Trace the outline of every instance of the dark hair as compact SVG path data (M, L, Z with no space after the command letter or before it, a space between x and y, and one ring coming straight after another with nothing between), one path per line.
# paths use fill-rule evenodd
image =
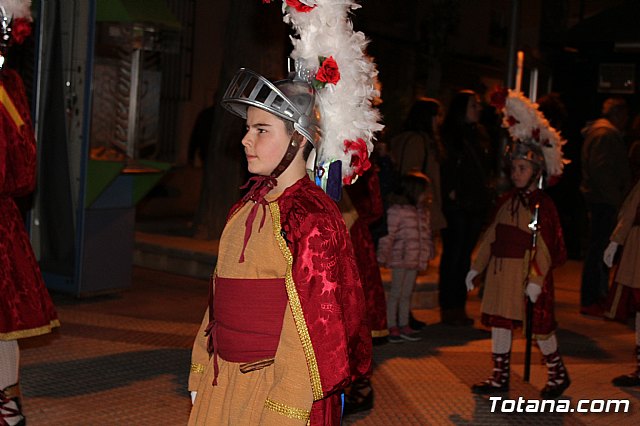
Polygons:
M293 133L295 129L294 127L294 123L291 121L283 119L279 117L284 123L286 132L287 132L290 137Z
M291 137L295 131L294 124L292 121L286 120L279 117L278 117L284 123L287 134ZM303 158L306 162L313 148L313 144L308 140L303 149Z
M466 119L469 102L470 99L476 96L475 92L468 90L461 90L455 94L448 108L443 124L443 133L447 133L450 134L458 132L467 124Z
M442 105L435 99L429 98L424 98L415 101L404 123L404 130L409 131L423 131L433 138L435 130L433 127L433 118L437 116Z
M303 149L303 158L305 161L308 160L310 154L314 147L312 143L311 142L307 140L307 141Z

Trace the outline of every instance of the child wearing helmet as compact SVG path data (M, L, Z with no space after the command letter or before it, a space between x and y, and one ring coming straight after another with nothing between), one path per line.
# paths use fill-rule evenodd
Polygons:
M488 379L472 386L472 392L479 394L492 394L509 391L511 341L513 330L520 328L525 320L525 296L533 303L532 331L548 367L548 380L540 395L545 399L558 398L571 383L559 353L555 330L557 326L554 314L554 295L552 269L564 262L566 255L558 214L552 200L539 187L545 172L545 158L539 144L533 140L512 142L508 157L511 171L510 175L514 188L503 196L492 221L481 238L476 257L466 278L467 289L471 291L474 287L474 278L485 270L481 320L483 325L491 328L493 360L494 364L493 373ZM537 230L532 230L532 225L537 214L538 219ZM538 232L533 244L532 232Z
M370 374L371 338L364 310L364 298L350 241L337 205L308 177L305 163L312 147L320 143L319 118L315 105L315 92L307 82L291 78L273 83L250 70L240 69L223 97L222 106L245 119L247 132L242 141L251 177L249 191L231 210L220 240L218 261L211 282L209 306L193 346L189 386L194 402L189 421L191 425L212 424L271 425L340 424L340 392L355 378Z

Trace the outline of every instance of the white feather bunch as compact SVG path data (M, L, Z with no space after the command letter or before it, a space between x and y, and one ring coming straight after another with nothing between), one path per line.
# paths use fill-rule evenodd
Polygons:
M540 144L545 160L546 169L549 176L558 176L562 174L564 166L566 162L563 158L562 147L566 142L557 130L553 128L545 117L538 109L538 104L532 102L521 93L509 89L502 108L503 118L502 124L508 131L511 137L515 141L523 141L527 140L534 141Z
M333 57L337 64L341 79L334 84L328 83L317 92L321 117L322 141L317 150L316 164L325 168L333 161L341 160L343 183L347 184L365 171L360 167L352 167L352 156L362 152L366 145L366 158L359 158L368 164L368 156L373 148L374 133L383 129L378 110L372 106L372 100L380 94L373 85L377 74L375 65L365 52L368 41L363 33L354 31L352 23L348 16L349 12L360 7L355 0L299 0L304 4L314 8L307 12L300 12L283 0L284 21L292 25L299 38L292 37L293 49L291 56L295 61L302 61L314 76L320 66L319 58ZM362 146L361 150L352 149L345 151L345 141L351 141Z
M5 12L13 18L23 18L31 21L31 0L0 0L0 6L4 8Z

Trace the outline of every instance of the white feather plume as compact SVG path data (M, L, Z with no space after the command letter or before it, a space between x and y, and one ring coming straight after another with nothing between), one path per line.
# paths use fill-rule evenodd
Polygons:
M514 141L532 140L540 143L545 160L546 169L549 176L558 176L562 174L564 166L568 161L563 159L562 147L566 142L557 130L553 128L545 117L538 109L538 104L532 102L521 93L509 89L503 105L496 105L503 114L502 124L507 130Z
M31 0L0 0L0 6L4 8L5 12L13 18L24 18L30 21L31 19Z
M352 23L348 16L349 12L360 7L355 0L299 0L307 6L314 7L310 12L300 12L283 1L284 21L292 25L299 37L292 37L293 49L291 56L295 61L302 60L314 75L320 66L319 57L333 57L337 63L341 79L335 84L326 84L318 93L322 132L322 141L318 149L316 162L323 167L336 160L342 160L342 174L344 183L350 183L357 173L362 174L363 170L352 167L352 156L357 154L356 150L345 151L345 141L362 141L366 146L366 157L372 152L375 133L383 129L378 110L372 106L372 100L380 95L374 84L377 72L374 62L364 53L368 41L363 33L354 31Z

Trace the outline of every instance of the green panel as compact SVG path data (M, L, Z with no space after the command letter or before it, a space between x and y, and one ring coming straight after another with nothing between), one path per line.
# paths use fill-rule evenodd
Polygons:
M85 197L85 208L90 207L98 197L121 173L125 166L124 162L118 161L89 160L87 171L87 177Z
M96 21L100 22L104 21L111 22L131 22L132 19L121 0L97 0L96 15Z
M133 198L133 205L135 205L143 199L151 189L153 189L171 167L170 163L159 162L147 160L138 160L137 163L150 169L144 172L137 172L134 177Z
M96 19L99 23L103 21L112 22L143 23L154 23L172 29L180 29L181 25L169 9L166 4L165 0L97 0L97 6Z

